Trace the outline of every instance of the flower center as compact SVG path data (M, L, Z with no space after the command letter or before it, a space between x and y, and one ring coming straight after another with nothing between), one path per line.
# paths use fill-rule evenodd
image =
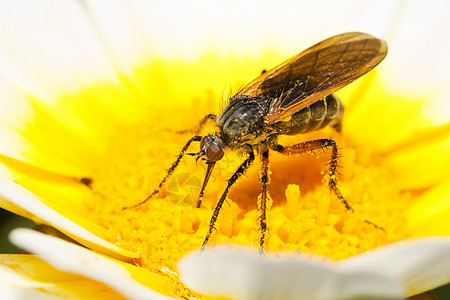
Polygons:
M90 210L89 217L109 230L109 239L120 246L141 256L141 266L154 270L170 270L176 273L176 264L179 258L202 245L216 201L224 190L227 180L244 158L229 151L217 165L207 187L201 209L195 206L206 168L205 163L186 156L155 197L137 208L121 209L140 202L156 189L182 147L191 136L187 134L179 134L174 131L195 127L195 118L174 121L170 111L164 112L151 111L147 121L118 128L117 135L112 137L104 160L99 163L93 179L94 200L88 204ZM348 211L328 190L322 179L329 153L315 153L321 157L285 157L271 153L271 183L269 187L272 205L268 213L268 229L266 250L301 251L329 257L338 260L367 251L393 241L404 238L406 234L398 224L402 222L402 211L409 198L403 195L393 186L389 185L390 174L372 164L369 158L362 162L355 154L364 150L364 145L357 149L343 145L341 149L343 156L341 163L344 180L339 185L355 212ZM220 212L210 244L225 243L259 246L260 228L257 201L260 188L257 162L246 176L236 184ZM299 140L298 136L285 139L283 143L292 143ZM363 221L367 219L386 230L381 230ZM195 115L195 105L185 115ZM198 145L192 144L192 151L198 151ZM339 138L341 143L345 143L345 138ZM309 137L301 136L302 141Z

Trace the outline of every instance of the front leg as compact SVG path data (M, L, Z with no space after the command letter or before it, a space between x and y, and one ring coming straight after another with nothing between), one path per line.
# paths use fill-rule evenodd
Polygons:
M311 152L315 150L327 148L332 148L332 152L329 164L328 173L327 175L329 188L344 205L346 209L354 213L354 209L346 200L343 196L339 189L337 184L338 182L337 178L338 172L337 173L339 155L337 146L334 140L330 139L318 139L304 142L290 146L284 146L276 144L270 145L272 149L282 154L288 155L305 153L306 152ZM383 228L366 219L363 219L365 223L369 224L373 226L378 229L384 230Z
M255 158L253 151L252 149L248 157L235 172L229 180L227 186L220 199L217 203L210 221L209 228L206 236L202 246L202 251L207 244L210 238L216 222L221 208L226 198L231 187L250 166Z
M136 204L122 208L122 210L139 207L139 206L144 204L158 194L160 190L169 177L171 176L177 167L178 167L181 160L186 153L187 150L192 142L197 142L201 141L202 137L203 136L194 136L187 142L180 152L176 159L168 170L167 173L158 186L147 198L140 202Z
M258 202L259 206L260 216L260 228L261 232L260 243L260 247L259 251L262 255L264 253L264 249L265 235L268 230L267 227L267 186L270 181L269 174L269 152L267 148L262 152L261 158L262 160L261 172L261 176L260 180L262 184L262 188L260 198Z
M198 135L206 124L207 122L211 120L214 121L216 120L217 116L213 114L209 114L202 118L202 119L197 127L193 129L181 130L175 132L181 134L189 133L193 134Z

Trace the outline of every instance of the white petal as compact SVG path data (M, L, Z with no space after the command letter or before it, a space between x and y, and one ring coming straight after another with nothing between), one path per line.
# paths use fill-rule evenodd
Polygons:
M295 255L289 255L281 257L273 257L269 254L263 257L254 251L244 248L231 249L223 248L216 248L202 252L195 252L184 257L179 263L180 278L188 287L205 294L219 296L225 296L237 299L306 299L310 300L321 299L403 299L405 295L400 285L380 272L360 268L351 272L337 268L336 264L313 257Z
M38 2L30 0L20 0L16 1L0 1L0 18L1 22L0 39L0 79L6 80L26 91L30 94L49 101L63 91L77 91L80 87L92 84L93 80L107 79L113 82L119 82L115 71L108 60L91 27L90 23L78 1L55 1L43 0Z
M401 283L408 292L409 296L427 291L450 282L450 237L430 237L397 243L389 246L374 250L368 254L356 256L347 260L340 267L341 270L345 270L350 272L362 269L375 272L381 272Z
M34 299L38 300L45 299L47 300L52 299L62 299L59 297L65 297L69 299L71 295L60 290L57 291L59 296L48 294L47 289L50 285L46 283L37 281L20 276L14 272L0 265L0 298L3 299L13 300L14 299Z
M101 282L75 274L62 271L54 268L34 255L28 254L0 254L0 299L4 300L53 299L72 299L76 300L85 299L121 299L123 296L116 291L110 288Z
M101 1L85 1L83 6L86 14L89 18L93 28L98 35L99 42L102 43L105 53L121 73L131 76L134 67L143 63L149 63L152 59L152 47L143 27L140 19L144 13L145 18L152 18L152 14L154 10L147 10L140 5L136 5L136 1L99 0ZM157 31L157 27L151 29ZM164 3L157 3L160 5Z
M433 1L433 4L423 1L407 1L400 9L395 28L391 29L392 38L388 39L389 47L389 52L385 62L383 63L385 68L389 70L384 77L385 85L399 88L409 93L429 93L440 87L446 87L450 76L450 60L445 59L450 51L450 40L447 38L450 34L450 26L448 26L448 20L450 17L450 3L447 1Z
M2 105L0 111L0 153L6 155L13 157L17 157L16 155L23 152L23 147L26 143L21 132L25 126L23 118L31 115L29 101L10 83L0 79L0 85L1 97L0 102ZM4 171L0 167L0 172L7 176Z
M141 0L124 2L102 0L104 1L88 1L86 6L105 42L112 50L115 56L125 60L152 55L165 58L172 57L192 59L212 50L224 55L261 54L269 45L277 50L290 48L290 51L300 51L299 46L317 42L322 38L346 31L366 31L378 35L385 33L391 21L396 4L389 1L365 1L357 4L351 0L343 0L338 3L327 1L294 1L286 0L274 2L253 0L249 1L182 1L156 2Z
M102 253L124 261L129 261L133 256L132 254L100 238L44 204L44 201L36 195L11 181L0 176L0 201L6 201L2 199L7 199L24 210L51 225L86 246L93 248ZM1 206L8 208L6 204ZM11 209L11 211L15 211L15 209Z
M89 250L54 237L48 236L32 230L24 229L16 229L10 235L11 241L18 246L28 251L37 255L54 267L61 270L81 275L105 283L120 293L129 298L134 299L168 299L140 284L131 277L126 268L115 262L99 255Z
M448 111L450 111L450 89L448 83L450 79L450 61L447 57L450 50L450 27L448 23L450 16L450 2L443 0L438 0L431 3L426 1L403 1L395 20L395 25L390 31L391 35L388 39L389 51L385 61L379 66L385 71L381 77L383 83L383 87L391 93L396 93L403 97L408 96L413 99L428 99L423 113L434 125L444 124L450 122Z

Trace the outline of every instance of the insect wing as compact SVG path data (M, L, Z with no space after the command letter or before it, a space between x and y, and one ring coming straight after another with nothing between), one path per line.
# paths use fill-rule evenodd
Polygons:
M294 56L288 60L263 74L243 87L236 95L260 96L269 98L269 110L263 122L268 125L279 121L336 91L368 72L381 62L387 54L387 46L384 41L363 33L352 32L334 36L319 43Z

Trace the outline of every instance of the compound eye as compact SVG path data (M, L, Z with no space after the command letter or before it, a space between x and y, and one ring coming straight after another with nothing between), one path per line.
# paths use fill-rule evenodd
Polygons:
M200 144L200 149L203 149L204 146L208 137L209 136L205 136L201 139Z
M206 152L206 156L209 161L217 161L223 158L224 154L224 151L218 146L213 144L208 148Z

